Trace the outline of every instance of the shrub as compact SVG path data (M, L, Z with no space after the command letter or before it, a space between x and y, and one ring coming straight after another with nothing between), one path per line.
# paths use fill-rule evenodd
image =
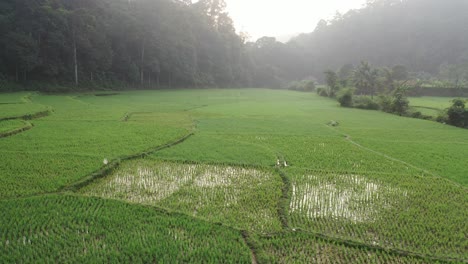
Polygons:
M354 106L355 108L371 110L379 110L380 108L379 104L368 96L357 96L359 97L355 97Z
M437 116L435 120L440 123L442 123L446 124L448 121L448 117L446 112L444 111L442 112Z
M393 112L401 116L405 114L406 114L407 111L409 107L409 102L404 93L404 92L399 91L397 90L394 95L392 101L392 112Z
M461 99L454 99L453 102L452 100L453 104L449 109L448 107L447 113L448 119L447 119L449 124L459 127L464 127L468 126L468 112L465 108L465 102Z
M390 96L386 95L380 95L378 98L378 103L380 106L381 110L385 112L390 113L392 112L392 99Z
M326 88L320 87L316 89L316 91L319 96L328 97L329 95Z
M338 94L337 98L339 102L342 107L352 107L353 105L353 98L354 90L350 88L346 88L339 91Z
M304 80L299 82L295 81L291 82L288 86L287 88L288 90L303 91L314 91L315 89L315 82L310 80Z
M304 90L305 91L314 91L315 89L315 82L310 80L306 80L302 81L302 82Z

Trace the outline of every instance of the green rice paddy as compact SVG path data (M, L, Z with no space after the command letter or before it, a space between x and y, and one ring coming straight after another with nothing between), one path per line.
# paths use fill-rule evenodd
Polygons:
M0 94L0 136L0 171L0 262L96 262L285 263L349 263L353 260L363 263L463 263L468 262L468 131L430 121L395 116L381 112L342 108L334 101L308 93L255 89L206 90L132 91L104 96L88 94L47 95L31 93ZM425 100L433 108L445 107L444 99ZM31 128L7 134L28 124ZM339 126L326 125L332 120L337 121ZM412 98L412 106L419 102Z

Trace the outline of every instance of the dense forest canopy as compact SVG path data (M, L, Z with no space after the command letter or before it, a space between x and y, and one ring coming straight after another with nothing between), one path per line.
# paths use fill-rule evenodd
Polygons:
M303 34L286 43L277 42L274 37L263 37L254 42L246 42L246 38L236 32L223 0L201 0L194 3L188 0L2 0L0 4L0 77L2 82L27 84L33 82L53 84L77 85L81 87L142 87L146 88L171 87L283 87L291 80L313 79L324 82L324 70L351 70L362 61L367 61L376 66L404 65L417 78L437 78L450 80L454 83L468 82L468 0L370 0L364 8L337 15L329 21L321 20L312 33ZM4 91L9 88L3 84Z
M250 62L243 45L243 40L236 34L232 21L224 10L223 2L203 0L193 4L186 1L156 0L79 0L10 0L1 2L0 13L1 46L0 69L6 79L18 81L38 80L77 83L85 83L96 82L100 83L113 82L154 86L247 86L249 82L247 71Z

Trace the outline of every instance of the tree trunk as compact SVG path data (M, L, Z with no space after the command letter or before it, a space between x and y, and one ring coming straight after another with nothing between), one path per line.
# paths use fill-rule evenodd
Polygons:
M148 73L148 83L150 90L151 88L151 73Z
M173 73L171 71L170 75L170 79L169 81L170 83L170 87L172 88L173 77Z
M78 69L77 54L77 50L75 34L73 31L73 50L74 56L74 69L75 85L78 85Z
M144 64L145 48L145 41L143 38L141 52L141 57L140 74L140 80L142 87L144 84Z
M19 73L18 64L16 64L15 75L16 82L19 82Z

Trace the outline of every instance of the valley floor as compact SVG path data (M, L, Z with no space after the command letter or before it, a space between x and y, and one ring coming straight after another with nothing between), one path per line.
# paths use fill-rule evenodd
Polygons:
M257 89L195 90L122 92L107 96L89 94L45 95L33 93L0 94L0 262L98 262L283 263L468 263L468 165L468 131L430 121L406 118L375 111L341 108L334 101L308 93Z

